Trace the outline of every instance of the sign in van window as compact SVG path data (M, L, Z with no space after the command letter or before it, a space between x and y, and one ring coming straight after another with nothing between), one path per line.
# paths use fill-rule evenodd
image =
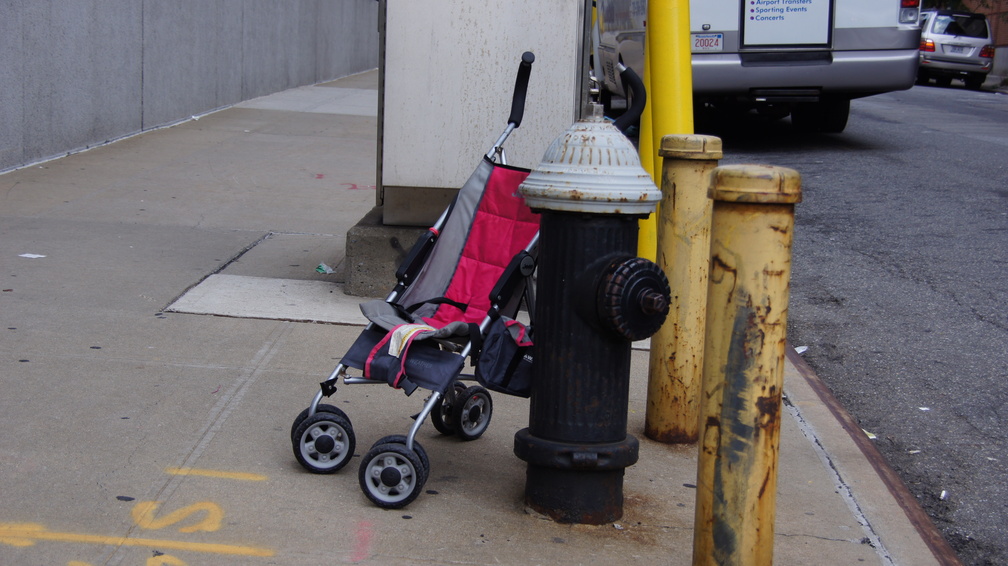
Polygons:
M762 46L828 46L830 42L832 0L743 0L743 35L742 42L745 47Z

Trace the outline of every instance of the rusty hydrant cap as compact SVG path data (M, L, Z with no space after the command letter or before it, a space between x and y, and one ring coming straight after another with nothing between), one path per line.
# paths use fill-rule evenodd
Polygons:
M616 214L647 215L653 212L662 195L641 165L637 152L629 140L614 126L602 117L601 106L592 105L592 115L577 122L563 134L554 140L545 153L542 161L520 186L519 190L529 207L535 209L602 214Z
M712 173L709 197L715 201L726 202L772 204L793 204L801 201L800 173L792 169L778 166L758 165L726 165L715 168Z

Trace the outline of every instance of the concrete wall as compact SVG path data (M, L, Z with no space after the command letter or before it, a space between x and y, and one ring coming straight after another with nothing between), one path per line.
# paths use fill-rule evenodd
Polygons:
M0 0L0 171L77 150L287 88L325 81L378 67L378 3L373 0Z

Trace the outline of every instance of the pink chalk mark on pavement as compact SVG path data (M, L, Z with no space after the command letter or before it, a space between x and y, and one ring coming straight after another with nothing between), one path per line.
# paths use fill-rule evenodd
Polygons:
M368 558L371 553L371 546L374 536L374 531L373 524L368 521L360 521L357 525L355 532L356 541L353 554L351 558L353 562L359 562Z

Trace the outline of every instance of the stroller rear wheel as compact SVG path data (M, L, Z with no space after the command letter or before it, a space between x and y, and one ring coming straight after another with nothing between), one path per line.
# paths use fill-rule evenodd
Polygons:
M463 394L467 387L462 381L455 381L450 389L442 396L441 403L431 413L431 420L433 425L438 432L444 435L451 435L455 433L454 419L453 414L455 401L459 395Z
M349 420L338 414L320 411L309 417L305 418L297 428L293 439L293 450L296 458L303 467L314 473L327 474L336 472L348 463L354 452L355 446L355 436Z
M481 386L471 386L459 394L454 404L453 411L453 422L456 434L463 440L474 440L480 437L486 430L492 416L492 401L489 391Z
M359 471L359 483L364 494L378 507L389 509L398 509L406 506L417 497L426 481L427 476L420 458L417 453L406 448L405 444L393 443L375 445L363 458Z

